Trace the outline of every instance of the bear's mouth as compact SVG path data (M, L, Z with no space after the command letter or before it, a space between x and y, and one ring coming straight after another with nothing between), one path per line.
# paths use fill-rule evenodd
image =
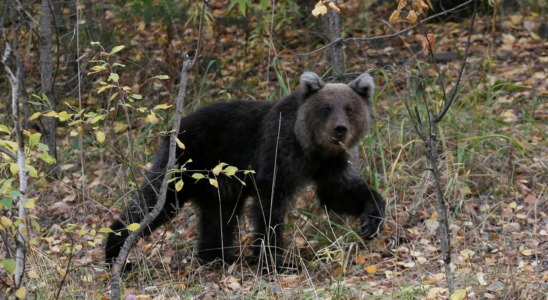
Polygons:
M342 141L342 137L337 137L331 136L330 138L333 143L339 145L339 143L343 142Z

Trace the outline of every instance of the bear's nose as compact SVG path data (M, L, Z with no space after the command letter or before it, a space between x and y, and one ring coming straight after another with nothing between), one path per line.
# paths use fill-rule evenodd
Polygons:
M347 128L345 124L336 124L334 130L336 135L340 137L341 136L342 136L347 132Z

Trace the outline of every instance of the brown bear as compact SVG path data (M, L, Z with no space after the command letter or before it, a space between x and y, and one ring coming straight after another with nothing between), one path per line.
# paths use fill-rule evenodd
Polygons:
M310 184L316 184L316 194L321 205L337 213L353 215L361 219L360 235L364 238L370 238L378 232L384 214L385 204L380 194L368 186L360 174L355 164L359 146L369 129L372 120L371 111L375 85L371 76L365 72L350 84L326 84L314 72L305 72L301 77L299 90L280 100L269 102L235 100L208 105L182 119L178 136L185 146L185 150L177 148L176 158L179 166L192 159L186 166L189 171L182 173L184 188L176 193L173 181L169 187L165 206L161 215L152 222L145 234L150 234L154 229L170 220L187 201L192 201L199 210L199 230L198 255L204 262L219 259L231 264L237 258L233 252L235 232L243 211L244 203L249 197L253 199L251 215L254 235L254 255L258 258L262 252L278 267L282 266L284 220L289 205L297 193ZM132 200L119 218L110 227L121 235L109 234L106 245L106 262L112 263L128 235L127 224L140 222L146 213L154 208L168 160L168 143L166 139L156 154L154 163L141 190L141 195ZM220 174L217 178L219 187L212 186L207 180L196 180L191 177L196 170L202 170L202 174L211 178L216 178L211 170L222 161L241 170L255 170L254 174L235 173L240 180Z

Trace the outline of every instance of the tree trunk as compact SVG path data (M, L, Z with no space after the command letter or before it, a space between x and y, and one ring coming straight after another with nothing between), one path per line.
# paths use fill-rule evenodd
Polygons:
M344 64L344 58L343 45L341 37L340 17L338 12L334 11L333 9L329 8L327 14L321 17L322 30L324 34L327 38L329 43L334 43L331 47L329 48L329 52L330 65L333 70L336 77L340 77L345 71ZM336 6L337 0L331 0Z
M52 46L52 15L48 0L41 0L42 14L40 22L41 31L40 32L40 53L41 75L41 82L42 94L46 95L49 100L51 109L56 110L56 100L53 91L53 77ZM56 136L57 119L52 117L43 118L43 141L49 148L49 154L57 160L56 143ZM53 164L45 164L47 173L54 177L59 175L58 163Z

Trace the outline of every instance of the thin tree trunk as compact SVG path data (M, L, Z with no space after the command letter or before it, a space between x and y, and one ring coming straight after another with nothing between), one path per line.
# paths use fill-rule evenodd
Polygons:
M48 0L42 0L41 3L42 8L40 24L41 29L40 34L40 53L41 75L41 82L42 94L46 95L49 100L51 110L56 110L56 100L53 91L53 77L52 46L52 15ZM43 136L43 141L49 148L49 154L57 160L56 141L57 136L56 131L57 123L57 119L52 117L43 118L42 123L44 127ZM53 164L45 164L46 170L51 176L56 177L59 175L59 170L57 162Z
M327 14L321 17L322 30L324 34L328 39L328 43L335 43L329 48L329 52L330 65L333 69L336 76L339 77L343 74L345 70L344 63L344 58L343 45L341 35L340 17L338 12L330 8L329 7ZM331 0L336 6L337 0Z
M26 210L24 206L27 200L26 194L28 181L28 172L26 167L25 152L22 130L19 114L19 98L22 74L21 62L19 57L16 58L17 70L15 76L7 64L7 59L10 53L11 46L6 42L6 48L1 62L4 66L6 74L11 85L12 101L12 112L16 141L18 146L17 153L17 160L19 179L19 190L20 194L16 199L18 211L18 218L23 221L19 223L15 240L16 246L15 256L16 268L14 279L15 287L18 289L25 286L25 272L26 242L27 238L26 231Z

